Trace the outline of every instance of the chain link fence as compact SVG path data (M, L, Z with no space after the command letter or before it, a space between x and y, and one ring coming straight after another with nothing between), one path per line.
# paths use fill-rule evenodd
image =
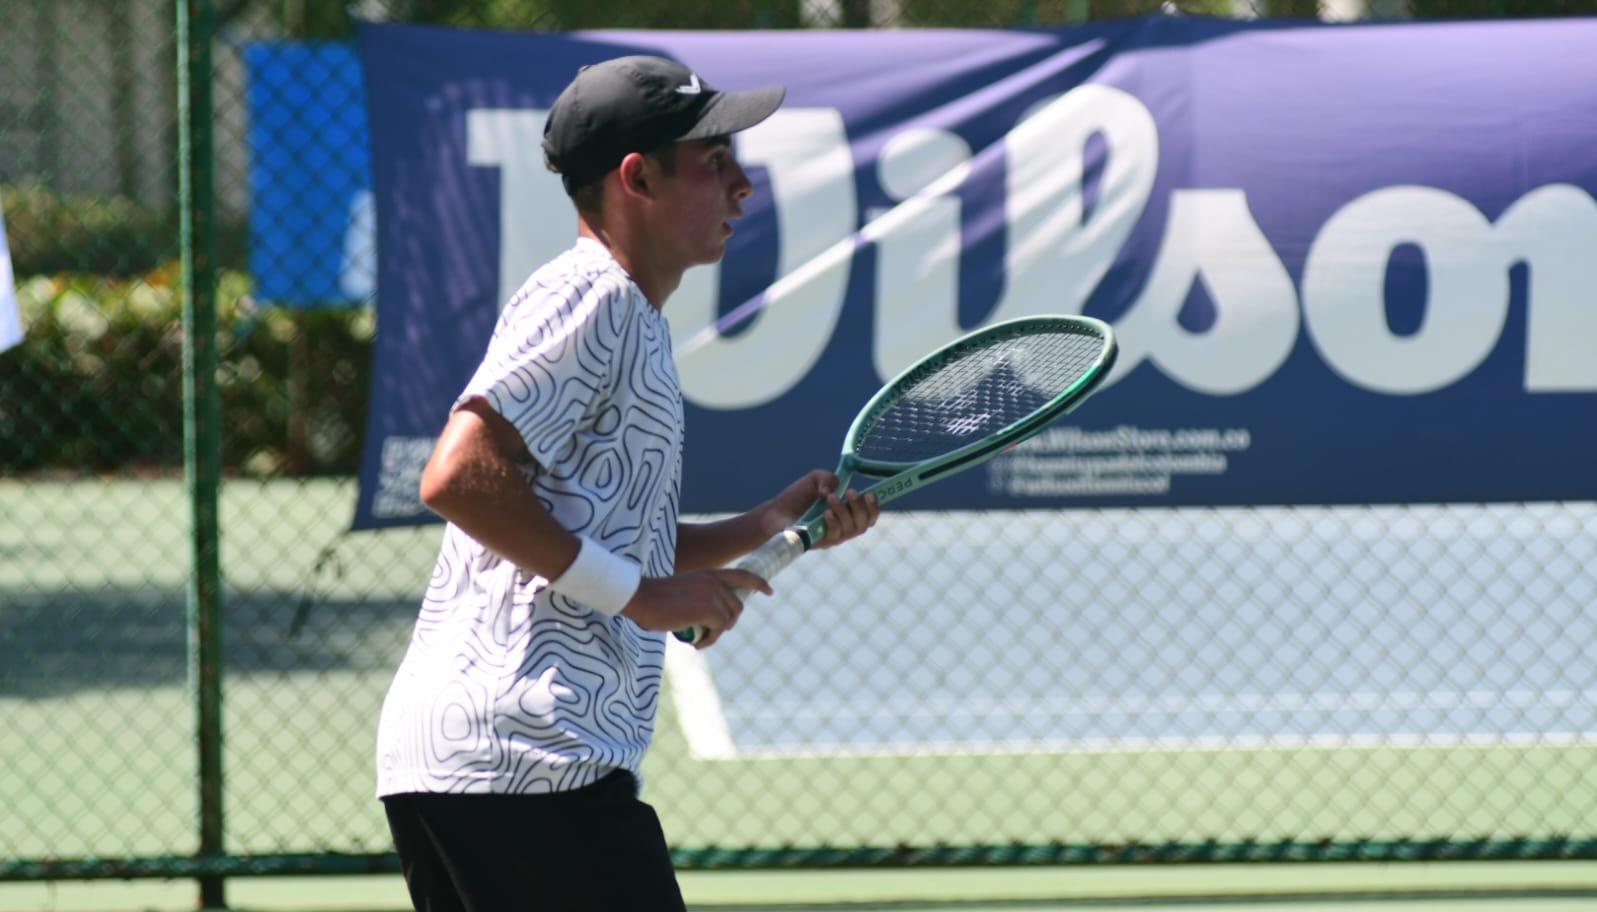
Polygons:
M683 866L1456 858L1597 858L1597 508L1587 502L1539 505L1145 510L890 516L873 536L871 568L846 553L820 555L738 631L746 645L717 653L713 681L692 662L673 664L646 778ZM308 69L276 85L251 82L250 47L284 38L344 41L355 17L504 28L782 28L1053 25L1149 12L1366 18L1593 13L1592 3L1417 0L1156 3L1139 0L717 0L632 2L383 0L190 3L214 25L212 154L196 176L215 183L214 219L201 222L216 278L216 386L221 405L222 806L207 812L220 846L201 838L196 696L206 682L191 656L192 498L185 482L176 12L170 0L0 0L0 194L27 341L0 356L0 822L0 879L395 869L371 777L376 711L405 646L438 541L437 527L347 535L374 326L369 287L306 310L263 294L256 201L251 91L306 98L341 88ZM925 605L960 604L958 630L925 622ZM864 595L846 607L829 595L837 578ZM825 657L791 646L827 629ZM345 237L346 220L290 228ZM298 263L267 264L292 278Z

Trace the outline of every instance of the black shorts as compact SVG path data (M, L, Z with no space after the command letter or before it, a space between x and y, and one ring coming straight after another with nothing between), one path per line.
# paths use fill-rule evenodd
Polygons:
M660 824L653 808L637 799L635 779L619 769L590 786L575 791L540 795L402 794L382 799L412 900L418 912L505 912L509 910L622 912L632 910L681 912L685 908Z

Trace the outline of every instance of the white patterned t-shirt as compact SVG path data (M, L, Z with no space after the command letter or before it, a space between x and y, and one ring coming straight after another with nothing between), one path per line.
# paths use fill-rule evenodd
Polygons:
M412 639L383 706L377 745L378 796L416 792L533 793L578 789L619 768L637 773L653 731L663 668L664 634L645 631L628 618L598 613L548 589L548 580L501 558L449 523ZM667 322L602 245L587 238L531 275L501 314L483 361L456 404L481 398L518 429L532 458L521 467L525 480L560 524L641 565L643 576L669 576L674 569L683 425L682 404Z

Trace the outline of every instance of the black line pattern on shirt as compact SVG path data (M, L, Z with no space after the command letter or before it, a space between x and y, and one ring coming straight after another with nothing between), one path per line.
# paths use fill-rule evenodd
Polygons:
M386 700L379 735L379 794L413 791L531 793L579 788L617 767L637 771L653 731L663 672L664 639L621 617L604 616L543 587L545 581L502 561L452 525L447 527L409 650ZM522 472L537 496L562 524L639 563L650 576L670 575L674 566L682 450L682 402L666 323L602 248L585 241L532 276L502 313L487 352L461 399L480 395L519 430L534 458Z

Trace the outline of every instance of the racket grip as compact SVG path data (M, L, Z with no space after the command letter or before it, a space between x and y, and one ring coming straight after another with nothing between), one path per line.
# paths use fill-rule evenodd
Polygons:
M756 550L733 565L737 569L748 571L768 581L807 550L809 546L807 538L798 530L789 528L768 540ZM675 632L676 638L690 644L698 642L708 635L708 628L698 625ZM733 590L740 601L746 601L752 590L740 587Z

